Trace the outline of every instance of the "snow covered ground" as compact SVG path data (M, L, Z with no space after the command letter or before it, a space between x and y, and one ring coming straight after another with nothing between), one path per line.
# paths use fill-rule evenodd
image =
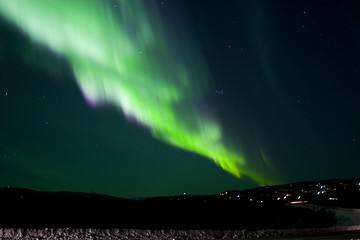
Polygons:
M0 239L64 239L91 239L104 240L117 239L121 240L136 239L165 239L169 240L176 239L222 239L245 238L281 237L308 236L323 234L348 232L353 231L360 231L360 226L350 226L346 227L324 228L319 229L269 230L248 231L244 230L230 230L226 231L222 230L217 231L213 230L150 230L128 229L70 229L66 228L54 229L0 229Z
M241 230L156 230L130 229L77 229L61 228L55 229L51 228L39 229L28 229L14 228L0 229L0 239L73 239L90 239L105 240L116 239L120 240L131 239L165 239L169 240L176 239L223 239L246 238L286 237L303 236L311 236L321 234L327 234L342 233L354 231L360 231L360 209L327 208L325 209L334 213L338 220L337 224L331 228L296 229L291 229L281 230L277 229L273 230L259 230L255 231ZM325 208L312 205L295 206L297 207L312 208Z
M347 208L331 207L321 206L309 204L306 204L302 205L293 205L293 207L308 208L316 211L323 210L334 213L338 222L335 225L335 227L339 227L352 226L360 225L360 209L351 209Z
M340 226L349 226L360 225L360 209L345 209L339 208L334 211L338 221L337 225Z

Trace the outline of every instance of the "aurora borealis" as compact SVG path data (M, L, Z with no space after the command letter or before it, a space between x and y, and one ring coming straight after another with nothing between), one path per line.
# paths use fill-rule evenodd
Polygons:
M120 1L113 5L108 2L84 0L66 4L61 1L49 1L37 0L24 2L11 0L1 2L1 7L3 14L16 24L33 39L61 55L70 63L79 86L88 102L95 105L103 102L111 104L121 109L125 115L150 128L153 136L175 146L201 154L213 160L225 170L239 177L243 174L248 175L262 185L266 182L259 174L252 173L248 169L246 160L238 153L226 147L222 139L223 135L221 128L217 122L207 116L202 116L201 110L196 105L196 99L199 94L200 83L205 82L210 78L207 70L196 60L196 56L191 56L188 64L172 50L167 44L166 35L162 31L157 20L157 16L145 9L143 1ZM119 17L115 16L119 8ZM185 51L187 42L183 42Z
M163 195L185 192L201 193L233 188L239 183L241 187L280 183L291 179L308 180L285 173L291 169L318 169L325 164L334 166L341 155L353 166L359 130L354 127L357 117L352 115L360 99L354 89L359 86L358 64L351 53L343 50L333 50L332 42L341 35L314 16L308 17L311 7L318 9L318 14L328 14L316 4L280 1L274 5L261 1L228 2L219 8L230 13L227 17L214 10L220 6L211 1L204 12L198 13L207 3L191 3L184 1L114 1L80 0L76 1L16 0L1 0L2 29L8 37L4 40L1 60L11 73L19 66L30 73L16 77L29 84L46 86L36 98L37 102L47 104L48 111L38 109L28 113L41 130L37 131L22 129L19 135L7 130L1 141L2 163L5 174L0 184L45 188L44 184L28 184L32 178L46 179L49 184L53 181L54 189L63 188L78 191L94 191L123 196ZM213 174L221 176L202 190L187 189L195 180L179 173L178 177L171 175L177 169L193 169L202 177L204 166L214 172L200 180L206 182ZM17 103L36 90L11 83L14 77L2 77L1 95L7 102L13 95L12 87L23 92ZM331 59L347 59L350 73L344 73L353 88L343 87L337 79L343 79L341 68L327 67L324 54L336 54ZM338 144L322 136L329 132L317 127L319 122L332 129L335 138L342 139L344 133L348 133L348 144ZM339 100L349 104L332 121L333 97L340 95ZM17 122L19 107L7 109L14 114L2 123L3 127L11 125L20 132ZM279 15L274 14L284 8L289 8L297 14L291 27L283 23L284 19L293 18L284 11ZM359 30L352 28L355 34L344 33L346 40L336 41L340 46L359 36ZM11 47L4 42L11 38L20 40L20 48ZM349 120L353 130L341 130L337 123ZM173 177L174 182L163 190L156 189ZM69 113L59 118L56 108ZM134 144L124 139L124 135L134 137ZM90 176L95 176L91 186L86 185ZM217 173L217 165L229 173ZM214 161L216 165L203 161L203 157ZM313 178L317 176L316 171L305 175ZM330 153L334 146L339 146L337 153ZM304 42L308 45L293 53ZM51 95L60 97L51 103ZM25 131L29 135L28 139L20 134ZM323 92L316 88L321 85L325 86ZM354 176L349 168L346 176ZM221 33L214 36L212 28ZM221 46L220 54L213 53ZM325 40L313 39L315 35ZM318 120L326 116L328 121ZM89 152L80 154L90 148ZM328 177L338 176L334 173Z

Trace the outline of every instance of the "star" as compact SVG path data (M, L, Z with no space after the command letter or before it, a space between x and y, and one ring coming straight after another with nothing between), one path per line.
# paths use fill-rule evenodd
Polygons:
M222 90L216 90L216 93L219 95L223 95L224 93L225 92L221 89Z

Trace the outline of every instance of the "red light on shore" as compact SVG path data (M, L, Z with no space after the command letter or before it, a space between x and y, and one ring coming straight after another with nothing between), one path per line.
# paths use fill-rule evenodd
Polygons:
M301 204L308 203L308 201L295 201L291 202L291 204Z

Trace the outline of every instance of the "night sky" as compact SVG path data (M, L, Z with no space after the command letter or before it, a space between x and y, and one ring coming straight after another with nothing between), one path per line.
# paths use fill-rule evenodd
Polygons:
M227 190L246 189L264 185L337 178L359 178L360 160L360 1L240 0L158 0L154 1L128 0L119 1L111 0L46 1L42 0L0 0L0 186L21 187L50 191L70 191L108 194L121 197L139 197L190 194L211 194Z

